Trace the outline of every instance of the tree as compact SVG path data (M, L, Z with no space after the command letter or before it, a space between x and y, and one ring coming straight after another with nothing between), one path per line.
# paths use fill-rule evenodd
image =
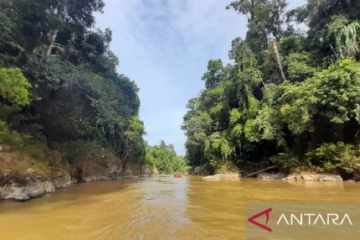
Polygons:
M230 161L243 168L264 167L275 165L287 170L294 167L315 165L326 171L342 171L353 172L354 164L358 163L357 153L360 128L359 69L359 12L354 9L359 6L359 2L354 0L338 1L323 0L325 1L309 0L305 6L285 12L286 2L281 0L272 1L266 0L240 0L231 2L228 7L248 17L248 31L245 39L237 38L233 40L229 56L234 62L224 67L220 61L209 60L208 69L203 78L206 82L206 87L197 99L192 99L188 105L189 110L184 119L183 129L187 137L186 145L187 153L186 157L191 165L210 164L215 170ZM307 23L308 31L306 35L294 28L297 23ZM339 151L336 156L330 157L334 151ZM325 155L329 160L324 160Z
M161 173L170 173L182 171L183 172L188 171L187 164L187 163L183 157L179 156L177 156L173 146L172 144L166 145L165 141L160 141L159 145L151 146L147 146L146 149L146 161L150 164L157 168Z
M22 0L1 0L0 6L0 126L7 126L5 130L1 127L0 134L6 130L6 134L19 132L20 143L23 135L32 137L33 142L39 141L49 149L56 149L66 154L67 164L73 169L110 164L115 158L125 166L128 162L139 163L145 159L145 145L142 137L145 133L144 126L139 117L140 102L136 83L125 76L115 71L119 61L109 48L112 37L111 29L107 29L103 31L95 28L94 12L102 12L105 3L101 0L36 0L32 1ZM110 156L102 157L106 153Z

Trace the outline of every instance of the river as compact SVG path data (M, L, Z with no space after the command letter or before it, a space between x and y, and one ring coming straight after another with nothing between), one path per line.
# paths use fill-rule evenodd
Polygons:
M204 181L199 177L186 177L179 179L171 177L153 177L140 179L79 184L28 202L22 203L7 201L0 202L0 240L37 240L68 239L85 240L154 239L244 239L244 203L249 202L357 202L360 198L360 185L353 183L292 183L279 180L265 181L252 179L230 180L224 180L217 182Z

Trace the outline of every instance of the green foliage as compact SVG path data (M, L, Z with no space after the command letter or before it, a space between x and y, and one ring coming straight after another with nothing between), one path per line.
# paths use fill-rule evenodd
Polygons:
M16 68L10 69L0 68L0 97L13 103L21 106L28 105L30 102L29 89L31 88L31 84L28 81L23 75L20 69Z
M231 125L235 125L240 119L241 118L241 114L237 109L233 109L230 114L230 123Z
M89 162L105 166L110 162L119 161L114 150L110 148L105 148L99 143L95 141L72 141L61 144L59 143L53 143L54 147L61 151L69 163L77 166Z
M336 60L359 57L360 51L360 23L358 22L353 22L347 26L346 27L344 23L340 24L344 26L338 26L338 21L336 27L335 25L334 27L335 23L329 26L330 30L337 30L335 38L336 39L334 52ZM343 19L341 20L345 22L348 19Z
M322 167L327 171L333 172L340 169L344 170L349 173L353 173L354 169L358 169L360 165L360 149L359 145L345 144L342 142L337 142L336 144L330 143L332 144L324 144L320 147L306 154L312 164L315 164Z
M300 52L302 53L292 53L287 57L285 62L284 63L285 65L288 69L288 79L294 82L304 81L306 79L311 77L315 74L316 70L315 68L311 67L310 62L310 56L309 54L305 52Z
M238 0L230 3L228 7L246 16L248 20L248 30L245 39L237 38L233 40L229 56L234 62L224 67L220 60L209 60L208 71L203 78L206 82L205 88L197 99L193 101L184 119L183 129L187 137L186 147L188 160L192 166L207 163L215 168L227 162L235 162L240 165L259 166L268 164L270 158L272 164L277 165L288 171L299 166L331 169L340 168L347 171L354 169L356 160L347 160L341 163L340 158L349 159L357 156L356 150L342 149L339 145L337 150L344 153L335 160L310 161L305 154L326 143L345 142L356 146L360 129L360 82L359 25L360 13L354 9L360 7L359 2L354 0L344 1L337 0L309 1L306 5L286 12L286 2L282 0ZM295 30L295 24L300 23L307 24L308 29L307 34Z
M278 153L277 155L270 158L271 162L276 166L278 166L285 171L290 171L290 170L300 166L308 166L306 162L301 162L299 159L299 157L290 152L285 152L287 153Z
M100 165L116 158L125 165L129 162L142 163L145 159L145 145L142 137L145 133L143 124L138 117L140 104L137 85L127 77L115 71L119 61L109 48L112 37L109 28L103 31L95 28L95 12L102 12L104 5L103 0L70 1L40 0L8 0L0 2L0 121L4 126L0 126L0 141L16 146L23 144L34 148L21 148L40 161L48 156L46 149L49 145L66 153L68 163L75 165L79 162ZM27 136L31 136L32 142L46 142L45 148L28 143ZM109 159L101 157L104 150Z
M30 138L30 136L26 135L19 134L19 133L15 131L11 131L7 125L7 123L3 121L0 121L0 144L5 145L10 145L16 148L21 146L23 144L24 140Z
M162 173L184 172L188 172L190 168L187 164L187 162L185 158L181 156L177 156L172 144L168 145L162 140L159 145L151 146L146 146L146 163L150 164L158 169Z

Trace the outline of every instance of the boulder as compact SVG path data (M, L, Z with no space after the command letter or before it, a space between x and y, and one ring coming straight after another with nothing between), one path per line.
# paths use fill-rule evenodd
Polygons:
M356 182L360 181L360 174L359 173L355 173L352 179L350 180L354 180Z
M56 176L53 180L54 185L56 189L60 189L68 187L72 184L72 180L70 174L66 172L65 173L61 172L57 172L59 173L55 174Z
M52 182L47 181L43 182L36 181L38 182L29 182L27 185L23 186L19 186L15 185L0 187L0 199L12 199L20 201L26 201L30 199L39 197L47 193L53 192L55 191L55 187Z
M291 174L284 178L282 179L285 181L313 181L332 182L341 182L344 180L340 177L341 176L336 174L316 173L307 173L303 172L305 173L295 173Z
M192 168L189 172L189 175L196 175L205 176L210 175L210 166L206 163L202 165L197 167Z
M211 180L220 181L221 177L220 174L216 174L216 175L207 176L202 178L204 180Z
M226 172L228 173L223 173L219 174L221 178L228 179L237 178L241 178L241 173L237 172Z

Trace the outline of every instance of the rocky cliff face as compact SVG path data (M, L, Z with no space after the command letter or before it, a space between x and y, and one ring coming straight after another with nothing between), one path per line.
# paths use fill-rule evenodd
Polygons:
M23 176L21 175L16 175L5 184L0 187L0 200L9 199L20 201L25 201L43 196L45 194L53 192L59 189L65 188L70 186L77 181L67 172L62 171L56 172L47 177L33 175L34 172L28 171L29 174ZM125 178L133 178L138 177L138 173L137 169L131 169L130 167L124 172L124 176L122 176L121 167L119 170L118 166L113 166L108 169L98 174L87 176L83 176L81 180L84 182L103 181ZM142 176L149 177L159 174L157 170L148 165L144 165L142 168ZM11 168L6 170L6 171L0 174L3 178L12 174Z
M47 193L51 193L58 189L69 187L76 182L83 182L104 181L125 178L139 177L139 175L148 177L158 174L158 170L147 164L141 166L134 164L129 164L123 169L121 162L117 159L111 159L108 161L92 161L76 163L76 165L64 168L62 162L62 157L59 152L47 149L47 154L43 154L42 149L36 149L46 158L41 161L35 159L27 152L13 150L10 146L0 146L0 200L5 199L12 199L20 201L25 201L30 199L39 197Z
M53 192L59 189L65 188L70 186L78 180L72 178L68 172L64 171L58 171L48 175L36 175L37 172L31 168L24 172L19 172L12 169L11 170L10 165L4 171L0 171L0 179L2 183L0 186L0 200L6 199L10 199L18 201L25 201L43 196L45 194ZM115 179L138 177L139 171L133 166L126 169L123 175L121 167L113 165L105 169L99 169L99 172L92 175L82 175L80 180L84 182L103 181ZM143 176L149 177L158 174L157 170L148 165L142 166Z
M206 163L205 164L197 167L193 167L189 172L189 175L195 175L206 176L210 175L211 171L211 170L210 166Z
M148 164L146 164L142 166L141 171L141 176L145 177L149 177L154 176L159 174L158 169L155 168Z
M122 174L122 169L121 164L119 164L113 163L115 164L110 164L105 167L100 167L100 166L92 168L92 171L88 171L85 166L82 170L82 174L80 177L82 182L83 182L104 181L116 179Z
M65 172L58 172L49 178L45 178L37 176L25 177L20 180L21 176L18 176L16 180L14 179L0 188L0 200L5 199L11 199L19 201L25 201L30 199L39 197L47 193L51 193L58 189L69 187L72 183L71 177L69 173ZM6 174L11 174L8 170Z

